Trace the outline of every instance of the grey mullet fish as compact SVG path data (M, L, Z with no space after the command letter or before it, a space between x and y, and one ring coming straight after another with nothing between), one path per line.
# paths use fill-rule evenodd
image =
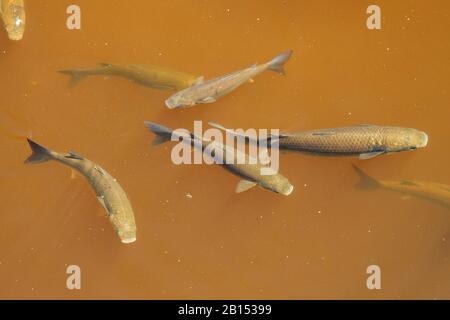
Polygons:
M136 239L136 227L134 215L131 205L125 192L115 178L114 178L100 166L74 152L64 153L59 153L49 150L33 141L28 138L28 142L32 150L32 155L25 160L25 164L34 164L54 160L70 167L78 171L84 175L94 190L99 201L107 211L107 214L122 243L133 243Z
M217 160L224 160L222 166L232 173L242 178L235 189L237 193L243 192L257 185L270 190L287 196L291 194L294 188L286 178L277 172L275 172L271 175L262 175L261 172L262 164L254 163L256 164L251 163L250 158L247 154L240 153L235 149L231 152L228 146L214 142L215 148L211 155ZM173 133L178 139L183 139L184 142L197 146L197 144L193 143L194 139L202 139L198 137L195 137L192 133L188 136L179 135L170 129L160 125L145 121L144 124L150 131L157 135L156 139L153 143L154 145L170 141ZM210 141L201 140L201 151L210 146ZM238 155L245 157L245 164L239 164L237 160ZM232 163L228 164L225 159L230 159L230 157L234 157Z
M255 76L264 71L269 70L282 74L285 74L283 67L292 54L292 50L280 54L270 61L260 65L255 64L245 69L205 81L200 81L185 89L176 93L167 99L165 103L168 108L171 109L189 107L197 104L214 102L219 98L231 92L241 85L249 81Z

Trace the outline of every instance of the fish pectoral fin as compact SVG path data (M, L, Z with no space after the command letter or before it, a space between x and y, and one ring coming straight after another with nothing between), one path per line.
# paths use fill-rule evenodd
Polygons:
M108 216L109 214L108 210L107 208L103 197L101 196L97 196L97 198L100 203L106 211L107 213Z
M196 85L200 84L204 82L204 76L199 76L201 77L196 78L194 82L193 81L192 85Z
M197 102L200 103L212 103L216 101L216 99L215 98L210 96L211 97L207 97Z
M247 180L243 180L245 179L241 180L240 180L236 187L236 193L239 193L244 192L252 188L257 185L257 183Z
M361 160L365 160L370 159L385 153L384 151L375 151L377 152L373 152L363 153L359 155L359 159Z
M65 158L69 158L73 159L82 160L84 159L84 157L77 153L73 151L69 151L68 155L65 156Z

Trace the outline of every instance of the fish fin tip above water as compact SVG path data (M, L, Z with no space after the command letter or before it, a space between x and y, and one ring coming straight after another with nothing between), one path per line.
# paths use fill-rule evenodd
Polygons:
M285 70L282 66L288 61L291 56L293 51L292 50L288 50L288 51L282 53L277 56L268 63L268 69L269 69L282 75L286 74Z
M197 85L203 83L205 81L204 76L200 76L196 78L192 84L193 85Z
M69 86L70 88L76 86L81 80L87 76L87 75L77 70L60 70L59 72L70 76Z
M355 185L356 188L362 189L364 190L373 189L379 186L380 184L378 181L367 174L357 166L353 164L352 165L352 166L358 175L360 179Z
M384 151L375 151L377 152L372 152L364 153L360 154L359 157L360 160L367 160L376 157L385 153Z
M32 154L23 162L26 164L35 164L48 161L51 159L51 151L48 149L40 145L29 138L27 138L27 140L29 144L32 151Z
M248 180L242 179L244 180L240 180L237 185L236 188L235 192L237 193L241 193L246 191L256 186L258 184L256 183Z

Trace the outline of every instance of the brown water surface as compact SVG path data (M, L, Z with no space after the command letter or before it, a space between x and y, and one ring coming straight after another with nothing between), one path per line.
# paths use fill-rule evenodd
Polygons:
M450 184L449 105L450 44L448 40L450 3L446 1L376 1L382 11L382 30L366 29L368 1L143 1L77 0L82 10L82 30L69 31L66 27L66 7L74 1L27 1L27 29L23 40L14 44L0 31L0 298L440 298L450 299L450 210L431 202L384 190L362 191L352 188L358 179L350 164L355 163L372 176L386 180L412 179ZM281 154L281 171L296 187L289 198L258 188L238 195L233 192L239 179L217 166L175 166L170 159L171 144L150 149L148 143L154 138L142 124L145 119L177 128L192 128L194 120L215 121L234 128L278 128L288 130L313 129L367 123L413 127L429 133L428 148L360 161L354 158L325 158L295 154ZM68 77L57 72L62 69L92 66L100 62L143 63L166 66L209 78L269 60L277 54L291 48L295 52L286 66L286 78L269 71L213 104L182 110L168 110L163 103L170 93L136 85L124 79L95 77L86 79L74 88L68 88ZM58 151L73 150L100 164L120 181L132 201L138 227L137 243L122 245L87 182L79 177L72 180L70 170L55 162L31 166L22 165L30 151L25 139L29 134L41 144ZM82 291L66 290L66 265L80 265L82 272ZM382 290L368 290L366 268L374 263L382 269Z

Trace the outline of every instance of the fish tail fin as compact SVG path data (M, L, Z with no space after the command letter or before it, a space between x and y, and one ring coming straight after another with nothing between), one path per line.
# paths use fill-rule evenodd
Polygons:
M355 187L359 189L366 190L374 189L380 186L380 182L368 175L363 171L361 169L354 165L352 165L354 169L358 175L360 179L358 183L355 184Z
M154 146L164 143L171 140L172 132L174 132L170 129L161 125L147 121L144 121L144 125L153 133L156 134L156 138L152 141L151 145Z
M27 139L27 140L29 144L32 151L32 154L23 162L26 164L35 164L48 161L52 159L51 151L28 138Z
M268 69L269 69L280 74L285 75L285 71L283 67L283 66L289 59L292 54L293 50L289 50L280 54L273 59L268 63Z
M81 80L87 76L87 74L82 72L83 71L75 70L60 70L59 72L70 76L69 87L73 87L78 84Z

